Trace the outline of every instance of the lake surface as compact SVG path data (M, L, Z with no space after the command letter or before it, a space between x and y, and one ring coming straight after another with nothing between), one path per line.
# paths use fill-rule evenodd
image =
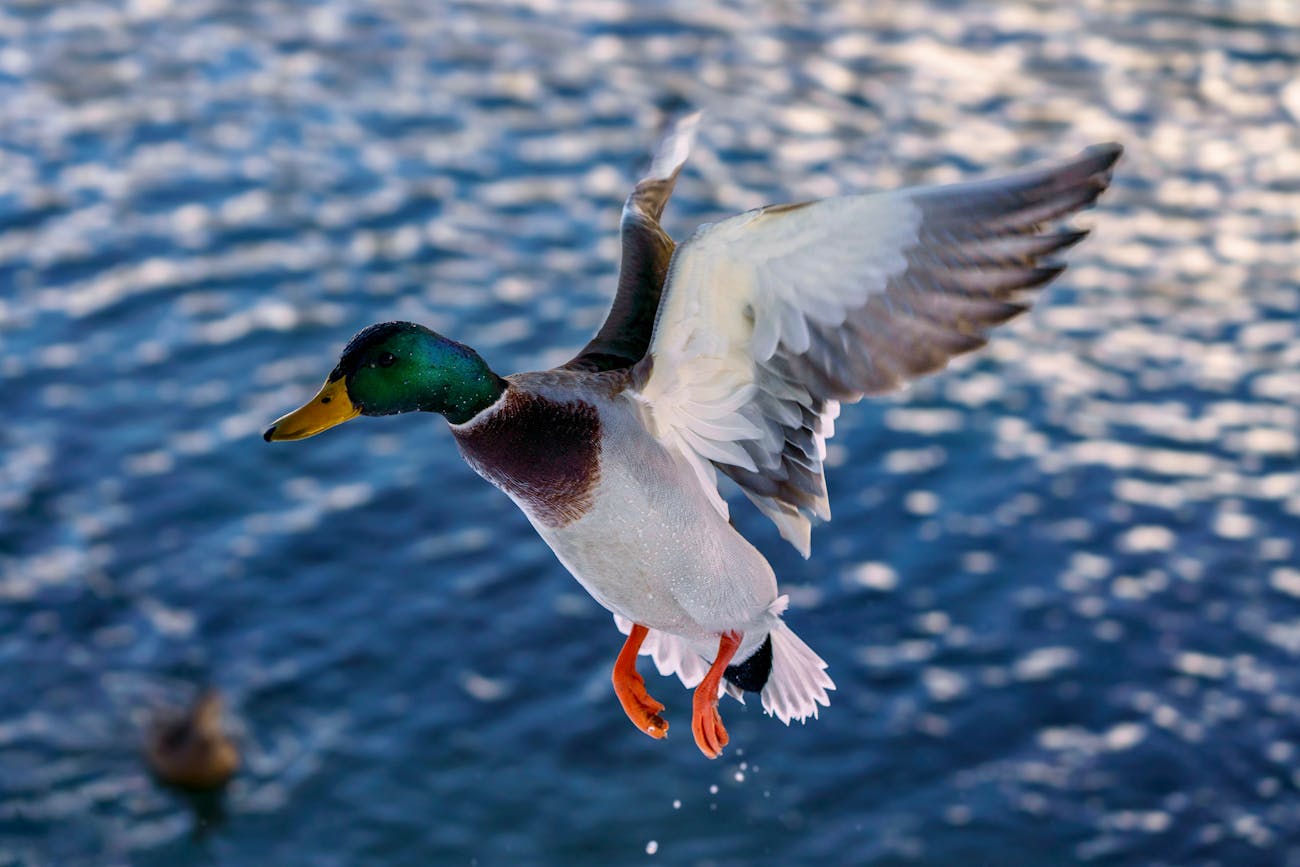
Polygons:
M1300 865L1300 13L1293 2L718 3L524 2L519 3L18 2L0 11L0 865L414 865L443 864ZM786 728L751 705L722 704L733 743L719 762L704 761L689 738L689 692L649 675L674 729L665 743L635 733L616 704L607 675L622 638L503 496L470 473L436 417L363 420L302 444L264 445L265 424L313 393L351 333L376 320L414 319L475 346L503 374L566 360L601 320L615 280L619 207L664 115L687 104L709 112L665 223L673 234L761 203L1002 173L1112 139L1129 147L1110 194L1078 223L1096 228L1037 307L978 354L896 396L844 409L829 456L833 523L817 528L805 562L749 507L736 505L736 522L770 558L794 604L787 620L828 662L839 689L819 720ZM217 820L197 829L190 803L149 779L137 751L151 709L183 702L204 682L224 691L247 760Z

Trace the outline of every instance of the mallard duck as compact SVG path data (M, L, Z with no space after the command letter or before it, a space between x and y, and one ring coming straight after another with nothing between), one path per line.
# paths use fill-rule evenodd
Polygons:
M722 694L758 693L764 710L785 723L815 717L834 686L824 661L785 624L786 602L767 559L732 525L716 474L728 476L804 557L810 556L811 521L831 518L822 463L841 405L894 389L984 344L991 328L1027 310L1030 295L1064 270L1052 257L1083 239L1087 231L1049 229L1062 218L1093 204L1108 183L1121 146L1100 144L1057 166L993 180L762 207L700 228L678 248L659 222L691 146L699 115L676 122L626 201L621 220L621 265L613 307L595 337L570 361L552 370L498 376L475 350L412 322L369 325L350 340L318 395L265 430L267 442L307 438L355 417L424 412L444 415L461 455L478 474L510 496L564 565L628 636L613 666L613 690L635 727L662 739L670 727L635 666L638 655L651 655L658 670L693 688L692 732L701 752L716 759L729 739L716 706Z
M209 688L201 693L189 708L178 716L156 722L148 733L145 746L146 759L154 774L164 782L181 788L198 791L219 788L229 781L240 765L240 752L222 728L221 719L223 704L220 694Z

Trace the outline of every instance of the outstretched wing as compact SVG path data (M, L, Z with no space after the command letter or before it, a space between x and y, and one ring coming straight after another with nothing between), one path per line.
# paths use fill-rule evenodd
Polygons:
M1065 165L989 181L765 207L699 229L675 255L648 356L634 369L634 380L654 435L689 461L717 507L725 516L727 505L717 493L715 468L732 478L806 558L810 550L811 516L830 519L822 462L840 403L890 390L984 344L990 329L1028 309L1027 291L1043 286L1065 268L1048 258L1084 238L1086 231L1043 232L1047 225L1093 203L1108 184L1120 145L1093 146Z
M596 371L630 367L642 359L649 344L664 283L675 246L673 241L661 227L659 221L693 141L700 114L696 112L678 119L661 142L646 176L639 181L625 203L621 223L622 254L617 293L607 318L593 339L563 368Z

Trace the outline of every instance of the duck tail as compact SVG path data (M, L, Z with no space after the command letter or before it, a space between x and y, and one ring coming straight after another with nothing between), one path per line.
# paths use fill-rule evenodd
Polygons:
M772 659L771 672L761 692L761 700L764 711L788 725L794 718L801 721L818 716L818 706L830 706L828 691L836 689L834 683L826 673L827 664L800 639L779 617L788 603L788 597L780 596L770 609L774 620L770 635Z

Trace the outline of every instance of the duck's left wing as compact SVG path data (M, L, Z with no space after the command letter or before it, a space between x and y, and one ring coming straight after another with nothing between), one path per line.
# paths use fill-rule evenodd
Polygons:
M650 167L626 200L621 221L621 261L617 293L607 318L594 338L563 368L596 371L629 367L641 360L649 344L664 282L675 246L673 241L660 225L660 218L691 148L700 114L696 112L677 119L660 143Z
M990 329L1027 309L1026 291L1042 286L1065 268L1049 258L1084 237L1085 231L1043 231L1055 221L1092 204L1108 184L1121 147L1100 144L1060 166L990 181L760 208L700 229L674 255L649 354L634 369L634 393L646 408L647 426L658 439L689 462L717 508L726 515L726 504L717 493L715 468L730 476L805 557L810 551L810 516L830 519L822 463L840 403L888 390L945 365L950 358L983 345Z

